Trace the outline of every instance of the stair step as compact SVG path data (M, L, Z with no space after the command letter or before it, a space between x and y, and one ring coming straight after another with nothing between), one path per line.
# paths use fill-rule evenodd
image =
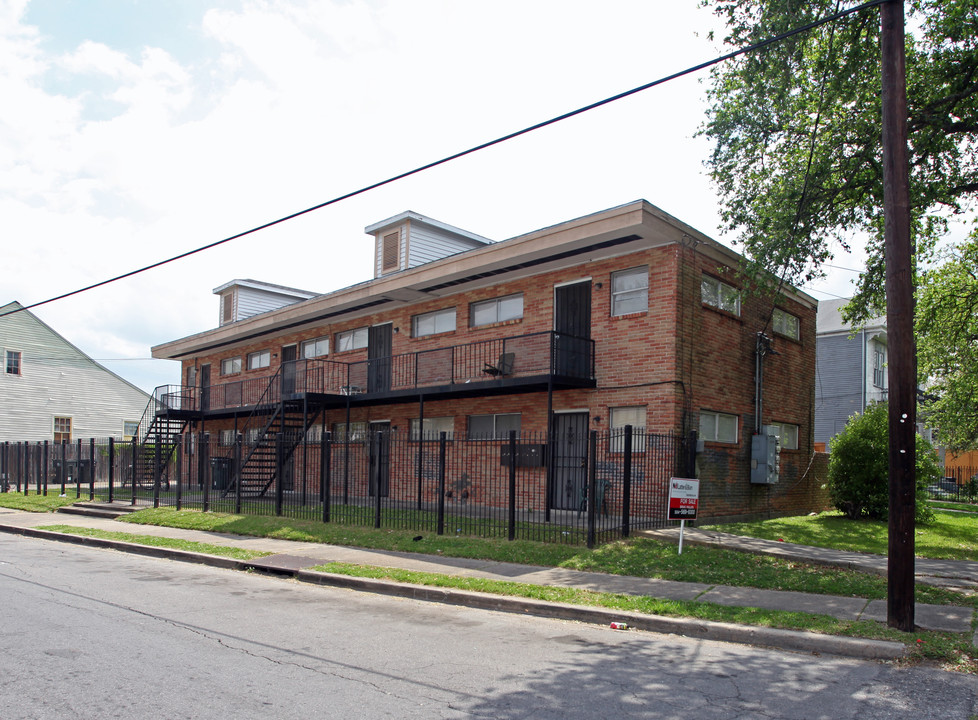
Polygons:
M56 511L61 513L113 519L134 512L140 508L135 506L129 505L102 503L90 503L78 503L71 505L61 507Z

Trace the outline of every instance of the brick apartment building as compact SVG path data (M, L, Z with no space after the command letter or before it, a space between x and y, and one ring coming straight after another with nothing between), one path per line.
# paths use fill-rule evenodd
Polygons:
M374 279L322 295L251 281L232 281L214 290L222 302L218 328L153 347L153 356L182 362L182 387L159 389L172 432L207 432L231 443L239 432L254 449L271 433L287 430L312 438L325 429L343 441L386 432L454 438L551 435L552 449L540 448L540 482L549 484L547 503L554 508L577 507L588 430L607 431L629 425L655 434L697 435L695 473L701 480L700 517L723 519L809 512L825 505L812 469L816 300L792 288L767 296L742 294L736 272L740 256L645 201L636 201L497 243L409 211L365 228L376 246ZM776 483L752 482L752 437L759 426L774 427L781 437L780 476ZM398 482L393 460L382 454L371 482L385 488ZM143 435L160 429L159 421L143 424Z

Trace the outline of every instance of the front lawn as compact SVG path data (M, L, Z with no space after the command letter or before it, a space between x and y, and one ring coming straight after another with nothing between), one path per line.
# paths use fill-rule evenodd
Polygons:
M26 495L16 492L0 493L0 507L29 512L54 512L60 507L78 502L82 500L87 500L87 494L78 499L73 491L65 497L60 497L57 491L50 490L48 495L40 495L32 490Z

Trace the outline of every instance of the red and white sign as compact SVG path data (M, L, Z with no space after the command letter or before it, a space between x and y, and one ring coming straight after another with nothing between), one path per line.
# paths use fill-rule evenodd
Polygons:
M695 479L675 478L670 479L668 515L668 520L691 520L696 518L698 505L699 480Z

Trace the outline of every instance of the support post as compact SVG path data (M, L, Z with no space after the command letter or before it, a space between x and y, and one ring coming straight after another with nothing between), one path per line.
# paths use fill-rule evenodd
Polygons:
M515 541L516 517L517 457L516 430L509 430L509 482L508 505L508 540Z
M438 499L437 522L437 535L444 535L445 503L446 479L446 455L447 437L445 432L441 432L439 440L438 471Z
M587 548L593 548L596 543L596 507L597 503L596 486L596 462L597 434L596 430L590 430L588 437L587 480L588 487L587 492Z
M623 491L622 500L622 536L626 538L630 536L630 511L631 489L632 463L633 433L633 426L627 424L624 429L623 446Z

